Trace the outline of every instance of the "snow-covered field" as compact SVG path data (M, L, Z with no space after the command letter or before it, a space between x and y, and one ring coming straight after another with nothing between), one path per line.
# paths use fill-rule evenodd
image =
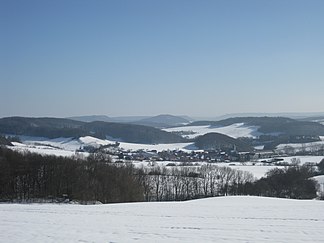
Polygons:
M0 242L12 243L39 242L121 242L278 242L304 242L323 242L324 234L324 201L300 200L237 196L235 197L222 197L183 202L170 202L132 203L88 206L80 205L34 204L0 204Z
M272 169L277 168L284 168L284 166L270 165L266 165L263 163L246 162L246 163L235 162L233 163L217 163L218 166L231 166L231 168L250 172L258 179L265 176L266 172L267 172ZM324 160L324 156L291 156L289 157L279 157L277 158L282 158L284 160L280 163L285 162L289 164L293 163L293 161L300 161L300 165L303 165L309 163L315 164L319 163L323 158ZM264 159L259 159L262 160Z
M317 163L321 162L322 159L324 159L324 156L291 156L287 157L279 157L281 158L285 161L283 162L292 163L293 160L295 159L299 160L301 165L308 163Z
M301 143L295 144L297 143L282 144L278 145L276 149L279 150L285 150L291 148L295 149L296 151L300 151L304 150L306 151L310 151L314 150L315 151L324 148L324 138L322 135L321 137L321 141L306 143Z
M63 148L59 148L51 146L45 145L39 145L27 144L14 142L11 144L15 145L13 147L11 146L7 147L9 148L16 151L20 152L29 151L29 152L41 154L46 155L53 155L57 156L70 157L78 154L79 156L81 155L86 157L90 154L85 152L78 153L74 150L71 150Z
M284 168L284 166L266 165L262 165L264 164L260 163L256 165L252 165L252 163L245 163L243 164L239 162L235 162L229 163L221 162L219 163L214 163L212 164L217 166L224 167L230 167L233 169L250 172L253 174L255 178L260 179L260 178L265 176L266 172L267 172L272 169L277 168ZM162 162L153 162L154 166L166 166L169 164L174 164L179 166L179 165L183 163L184 162L164 161L160 161ZM133 162L134 166L138 168L149 166L152 166L152 162L142 161L138 162ZM209 163L205 162L191 162L191 166L198 166L198 167Z
M116 142L111 140L105 139L105 140L92 137L91 136L81 137L79 139L67 138L59 138L53 139L38 137L32 137L22 136L21 139L22 143L13 142L14 147L8 147L17 151L22 151L26 150L32 152L43 154L51 155L64 156L70 156L75 155L75 151L80 148L84 146L89 146L98 147L102 145L114 144ZM140 144L134 143L120 142L119 147L125 150L133 150L131 151L144 150L149 151L154 150L158 151L169 150L181 150L186 152L197 151L198 150L193 143L184 143L162 144ZM82 154L87 155L87 152Z
M131 150L133 151L140 150L142 149L147 151L154 150L158 151L158 152L166 150L181 150L186 152L197 151L198 151L197 147L195 147L194 143L183 143L163 144L141 144L129 143L121 142L119 147L125 150Z
M228 166L234 169L250 172L258 179L265 176L268 171L275 168L284 168L284 166L269 164L261 162L219 162L217 163L212 163L213 165L222 166ZM292 156L288 157L279 157L284 160L280 162L291 164L295 159L299 160L301 165L308 163L312 163L316 164L320 162L324 157L324 156ZM153 162L154 166L166 166L171 163L172 164L179 165L184 162L166 161ZM138 162L134 162L135 167L141 167L152 166L152 163L147 161L142 161ZM201 166L207 164L207 162L198 161L189 163L193 166ZM263 158L259 160L264 160Z
M69 138L59 138L53 139L38 137L33 137L23 136L19 139L21 139L22 143L13 142L14 146L15 145L13 149L20 151L24 150L28 150L32 152L62 156L70 156L74 155L76 150L85 146L89 146L98 147L102 145L114 144L116 142L105 138L105 140L92 137L91 136L81 137L77 139ZM187 152L195 151L199 151L195 146L193 142L189 143L158 144L142 144L134 143L120 142L119 147L125 150L133 150L131 151L142 150L149 151L154 150L158 151L169 150L181 150ZM324 146L324 137L321 137L322 141L310 143L300 144L282 144L277 147L278 150L283 149L288 146L292 147L296 149L307 148L313 148L317 146ZM246 134L243 136L252 136L252 133L250 133L245 130ZM205 134L202 131L201 134Z
M247 165L243 165L240 163L219 163L218 166L229 166L233 169L241 170L242 171L246 171L251 173L258 179L265 176L266 173L270 170L276 168L285 168L282 166L264 165L251 165L245 164ZM235 164L235 166L232 165Z

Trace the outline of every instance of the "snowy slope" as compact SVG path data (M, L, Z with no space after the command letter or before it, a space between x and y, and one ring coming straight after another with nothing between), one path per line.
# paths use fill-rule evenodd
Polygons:
M79 139L67 138L61 138L53 139L38 137L29 137L25 136L21 137L22 143L13 142L14 147L7 147L17 151L28 151L42 154L62 156L71 156L75 155L75 151L85 146L90 146L98 148L102 145L115 144L115 141L110 140L106 139L104 140L92 137L91 136L81 137ZM121 142L120 143L119 147L125 150L130 150L134 151L139 150L144 150L148 151L153 150L159 151L168 150L182 150L188 152L190 152L194 150L198 150L193 143L185 143L163 144L142 144ZM87 152L82 154L87 155Z
M22 142L23 143L27 145L39 145L50 146L67 150L72 151L74 151L79 148L80 144L78 141L72 138L66 138L62 137L53 139L42 137L22 136L19 137Z
M12 144L15 146L11 147L13 146L8 146L8 148L19 152L30 151L28 152L36 153L44 155L53 155L57 156L70 157L75 155L78 154L74 151L64 149L60 148L55 148L50 146L40 145L34 145L30 144L28 145L20 143L14 142ZM83 152L81 153L77 153L80 155L88 156L90 154Z
M319 150L324 148L324 141L322 135L321 137L321 141L306 143L298 143L281 144L276 147L277 150L284 150L288 147L295 149L297 151L303 150L308 151L314 151Z
M112 144L116 143L114 141L106 140L104 140L96 138L89 136L85 136L87 137L80 137L79 139L80 145L84 145L96 147L99 147L105 145Z
M101 145L105 145L111 143L111 141L106 141L98 139L91 137L82 137L78 139L70 138L58 138L52 139L41 137L20 136L21 143L13 142L14 147L7 147L16 151L27 151L47 155L54 155L59 156L70 157L76 155L76 151L83 146L87 146L90 145L95 147L99 147ZM77 153L83 155L88 157L88 153Z
M170 132L192 132L192 134L188 134L182 135L185 137L192 138L209 133L214 132L220 133L234 138L243 137L251 137L253 138L258 136L262 134L256 130L260 127L256 126L247 126L243 124L245 123L236 123L228 126L218 127L206 125L208 126L184 126L165 129L163 130Z
M283 161L291 164L294 159L295 159L299 160L301 165L305 164L306 163L316 163L316 164L320 162L323 158L324 160L324 156L290 156L288 157L280 157L285 160Z
M161 151L172 150L181 150L186 152L190 152L194 150L199 150L195 147L194 143L184 143L164 144L141 144L129 143L121 142L119 147L124 149L125 150L130 150L134 151L143 149L144 150L146 151L155 150L159 152Z
M320 184L324 184L324 175L321 175L313 177L314 181L315 180Z
M74 205L34 204L0 204L0 242L12 243L33 242L47 243L66 242L231 242L285 242L323 242L324 234L324 201L277 199L273 198L243 197L222 197L183 202L111 204L87 206Z

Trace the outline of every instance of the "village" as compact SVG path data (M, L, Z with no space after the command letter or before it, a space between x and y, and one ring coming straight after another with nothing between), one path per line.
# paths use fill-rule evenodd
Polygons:
M111 144L99 147L99 148L88 146L78 150L80 152L102 153L110 156L114 162L120 162L118 163L135 161L160 162L164 161L177 162L181 162L188 165L195 162L218 163L224 163L239 162L243 163L248 162L262 163L265 165L285 166L289 164L284 161L283 157L292 156L292 154L279 153L278 151L270 150L256 150L252 152L240 152L236 150L234 145L233 149L223 150L193 150L189 152L181 150L164 150L162 151L138 149L140 150L126 150L119 147L119 143L117 141L115 144ZM318 153L296 151L293 155L296 156L306 156L318 155Z

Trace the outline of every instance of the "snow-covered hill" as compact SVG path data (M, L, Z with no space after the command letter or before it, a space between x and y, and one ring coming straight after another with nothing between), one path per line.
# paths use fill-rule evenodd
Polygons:
M324 201L298 200L238 196L236 197L222 197L183 202L170 202L134 203L86 206L78 205L34 204L0 204L0 242L12 243L45 242L142 242L269 242L314 242L323 242L324 234Z
M320 136L321 141L306 143L294 143L284 144L280 144L275 148L279 151L283 151L289 149L293 149L296 151L315 151L320 150L324 148L324 136Z
M71 138L60 138L52 139L39 137L21 136L20 138L23 143L13 142L14 147L8 147L17 151L22 151L26 150L32 152L43 154L51 155L64 156L70 156L75 155L75 151L86 146L99 147L102 145L114 144L115 141L107 139L100 139L89 136L81 137L77 139ZM198 150L193 143L183 143L161 144L144 144L134 143L120 142L119 147L125 150L130 150L134 151L143 149L147 151L152 150L160 151L167 150L181 150L189 152L193 150ZM87 152L82 154L87 155Z
M257 131L258 130L258 126L247 126L243 124L245 123L236 123L228 126L213 126L209 125L199 126L181 126L172 128L164 129L165 131L172 132L183 132L182 136L185 137L190 138L194 138L201 135L214 132L224 134L231 137L235 138L242 137L247 137L254 138L262 134Z

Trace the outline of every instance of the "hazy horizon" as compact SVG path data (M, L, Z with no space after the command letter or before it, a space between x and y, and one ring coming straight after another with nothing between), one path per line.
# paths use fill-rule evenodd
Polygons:
M303 118L320 117L324 116L324 112L291 112L269 113L259 113L254 112L250 113L230 113L218 115L200 116L192 116L185 114L161 114L135 115L129 115L117 116L102 114L89 114L69 116L54 116L48 115L50 116L42 115L37 116L29 115L20 115L4 116L0 116L0 118L13 117L18 117L41 118L65 118L69 119L89 117L89 118L98 117L102 117L98 120L101 120L105 118L109 118L116 119L115 122L119 122L123 121L127 122L131 121L135 121L147 118L164 115L169 115L173 116L182 117L186 119L192 119L193 121L204 120L220 120L229 118L240 117L284 117L296 119Z
M2 37L0 41L0 116L65 117L89 115L126 116L152 116L161 114L184 115L191 117L215 117L235 113L283 113L324 112L324 44L324 0L304 1L300 0L274 1L259 0L235 1L105 1L32 1L5 0L0 3L0 25Z

